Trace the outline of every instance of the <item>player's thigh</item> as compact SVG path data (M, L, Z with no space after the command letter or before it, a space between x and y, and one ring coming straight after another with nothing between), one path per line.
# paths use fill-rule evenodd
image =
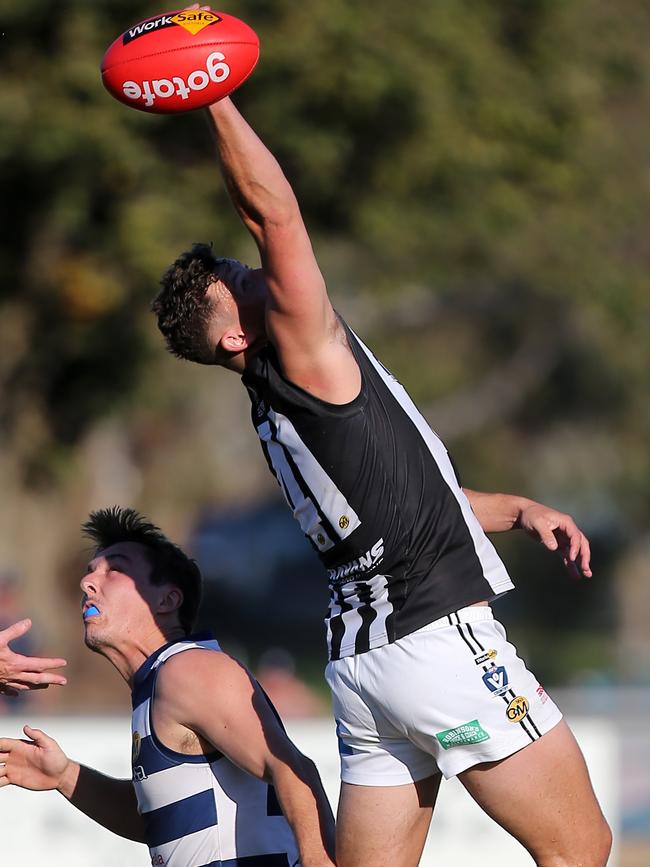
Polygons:
M336 858L338 867L416 867L421 856L440 784L441 774L437 774L417 782L395 786L367 786L342 783L337 818L336 845Z
M566 723L562 721L540 738L507 758L478 765L459 774L459 779L481 808L521 842L531 854L538 865L600 867L607 863L611 841L609 829L596 799L582 753Z

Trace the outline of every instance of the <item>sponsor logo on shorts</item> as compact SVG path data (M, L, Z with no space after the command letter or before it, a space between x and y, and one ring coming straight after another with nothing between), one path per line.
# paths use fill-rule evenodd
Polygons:
M160 15L136 25L125 32L122 41L125 46L136 39L162 29L178 26L182 27L194 36L208 25L219 23L222 19L215 13L206 11L178 12L174 15Z
M476 665L481 665L491 660L495 659L497 655L497 651L494 649L489 649L487 652L483 653L476 657L474 661Z
M510 687L506 670L504 666L497 666L494 662L482 677L484 685L496 696L501 696L507 692Z
M548 699L548 695L543 687L540 683L537 687L536 692L542 704L545 704Z
M455 747L477 744L490 739L490 735L483 729L478 720L473 720L451 729L445 730L435 734L436 738L445 750Z
M123 95L132 101L143 100L146 106L152 106L157 98L166 99L175 95L186 101L191 91L200 91L207 87L211 81L217 83L224 81L230 74L230 67L224 62L225 56L222 52L216 51L209 54L205 62L206 69L197 69L193 71L184 79L179 76L175 76L170 79L145 80L140 83L132 80L124 81L122 85Z
M509 704L506 710L506 715L509 721L516 723L521 721L528 715L529 707L529 703L527 698L523 696L516 696Z

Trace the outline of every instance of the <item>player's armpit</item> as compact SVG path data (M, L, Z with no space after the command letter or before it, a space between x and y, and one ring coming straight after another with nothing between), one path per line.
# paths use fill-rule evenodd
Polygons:
M177 722L191 729L245 771L274 785L281 807L296 837L303 867L333 867L334 822L332 812L314 764L297 749L287 736L268 700L254 680L241 664L224 654L197 650L190 650L173 657L164 665L158 677L155 701L162 703L165 715L172 714ZM190 677L194 688L188 691L187 684Z

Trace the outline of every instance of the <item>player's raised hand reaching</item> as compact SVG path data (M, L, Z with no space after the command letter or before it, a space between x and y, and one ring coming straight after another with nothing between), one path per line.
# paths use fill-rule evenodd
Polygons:
M570 516L538 503L531 503L521 511L518 523L529 535L542 543L550 550L559 552L567 569L575 578L592 577L590 558L591 554L589 541Z
M14 695L23 690L45 688L52 684L65 685L67 681L65 677L51 670L66 666L66 660L59 658L41 658L25 656L14 652L9 646L10 642L19 638L29 631L32 625L31 620L27 619L18 622L4 630L0 630L0 693L7 695Z
M56 741L40 730L25 725L23 731L30 740L21 740L6 738L0 739L0 787L14 785L36 791L52 790L58 787L70 762Z

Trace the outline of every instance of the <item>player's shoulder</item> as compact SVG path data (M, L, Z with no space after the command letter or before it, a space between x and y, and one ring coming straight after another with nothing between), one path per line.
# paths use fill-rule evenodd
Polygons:
M193 647L173 654L160 668L157 678L157 690L160 695L169 690L175 691L185 688L190 684L195 688L202 685L215 689L222 685L250 680L250 676L243 665L223 651L208 647L201 648Z

